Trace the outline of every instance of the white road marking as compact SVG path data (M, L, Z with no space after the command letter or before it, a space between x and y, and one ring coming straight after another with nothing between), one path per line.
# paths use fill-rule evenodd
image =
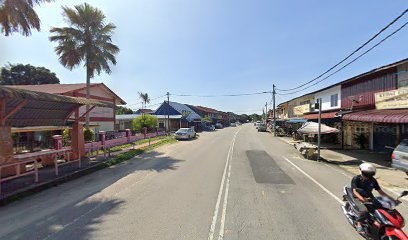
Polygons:
M286 161L292 165L299 171L307 177L317 185L324 191L332 197L338 202L342 205L343 205L343 201L331 192L316 180L308 174L305 172L299 167L287 158L285 157L283 157Z
M225 221L226 215L226 211L228 200L229 186L231 171L231 165L233 154L236 137L239 131L239 129L234 136L234 137L231 149L231 154L229 163L229 167L227 179L225 192L224 199L223 208L222 212L221 219L219 234L218 240L222 240L224 236Z
M241 129L239 129L234 135L231 146L230 147L228 153L224 170L222 178L220 187L217 198L216 204L212 221L210 229L209 234L208 240L213 240L214 236L215 228L217 222L219 209L222 195L224 190L224 184L227 172L228 166L229 166L228 179L227 181L229 182L230 169L230 165L229 165L232 153L233 147L236 137L238 133ZM224 206L223 209L223 213L225 214L224 210ZM223 206L225 203L225 197ZM224 218L225 220L225 216L224 214ZM225 207L226 209L226 205L225 205ZM229 188L229 183L228 186Z

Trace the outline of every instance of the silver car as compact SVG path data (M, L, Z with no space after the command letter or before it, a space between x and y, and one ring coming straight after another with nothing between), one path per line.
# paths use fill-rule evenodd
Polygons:
M175 134L175 138L179 140L187 139L191 139L196 137L196 132L191 128L180 128Z
M403 139L399 145L395 148L391 156L392 160L392 167L403 171L407 173L408 175L408 139Z

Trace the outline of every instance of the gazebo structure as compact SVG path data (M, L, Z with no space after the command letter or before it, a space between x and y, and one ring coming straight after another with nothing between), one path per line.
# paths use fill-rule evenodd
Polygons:
M0 184L3 177L26 175L25 165L28 161L27 159L34 161L35 169L37 173L37 159L41 159L41 153L45 159L49 153L46 151L37 153L34 155L14 155L11 133L12 128L47 126L67 126L68 121L72 122L72 126L71 139L72 143L70 148L63 150L71 152L67 162L77 159L80 167L80 158L85 155L83 128L80 123L84 118L86 114L96 107L108 107L115 108L115 105L100 102L83 98L77 98L37 92L0 86ZM90 110L84 113L80 113L79 108L84 105L90 105ZM58 165L55 161L56 169L56 174L58 175Z

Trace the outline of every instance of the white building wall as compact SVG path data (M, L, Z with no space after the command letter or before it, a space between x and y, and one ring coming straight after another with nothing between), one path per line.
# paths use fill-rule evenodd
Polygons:
M337 109L341 107L341 86L336 86L331 88L315 94L315 102L317 102L317 99L321 98L322 100L322 111L328 110L332 110ZM331 96L335 94L338 94L338 97L337 106L331 106Z

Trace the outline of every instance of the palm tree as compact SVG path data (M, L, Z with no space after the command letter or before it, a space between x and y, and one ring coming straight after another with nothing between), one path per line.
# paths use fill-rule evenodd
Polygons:
M146 108L146 105L150 103L150 96L149 98L148 93L145 93L139 92L139 97L142 101L143 102L142 105L142 109ZM144 107L143 105L144 103Z
M116 65L116 60L115 55L119 52L119 48L113 44L111 38L115 28L115 25L111 23L105 24L105 15L99 9L95 8L85 2L83 5L77 5L72 9L67 7L63 7L63 15L69 27L58 28L54 27L49 31L54 35L50 37L50 41L58 42L58 46L54 49L59 56L59 60L61 64L71 70L83 63L86 68L86 97L90 99L90 79L94 77L95 73L99 75L103 71L109 74L111 73L110 64ZM89 128L89 114L86 115L86 127ZM89 110L89 105L86 109Z
M34 10L34 6L44 2L50 2L55 0L0 0L0 18L1 32L6 36L8 36L14 32L20 32L24 35L27 36L31 35L31 29L34 28L38 31L40 31L40 20L38 16Z

